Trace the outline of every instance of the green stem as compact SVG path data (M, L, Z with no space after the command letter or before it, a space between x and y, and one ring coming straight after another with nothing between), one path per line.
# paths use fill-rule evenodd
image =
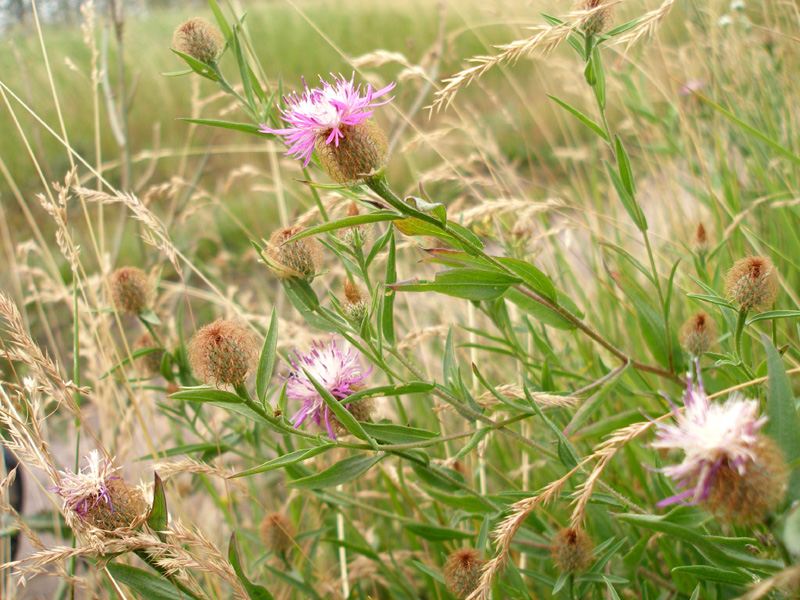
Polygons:
M738 315L735 332L735 355L740 362L744 363L742 356L741 346L742 342L742 336L748 313L748 311L740 308Z

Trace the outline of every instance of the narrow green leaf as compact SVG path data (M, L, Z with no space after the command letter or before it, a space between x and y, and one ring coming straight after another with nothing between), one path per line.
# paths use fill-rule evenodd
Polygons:
M394 345L395 340L394 319L394 314L393 309L396 292L391 286L396 283L397 279L396 266L396 244L394 236L393 229L390 228L389 239L389 249L387 255L387 261L385 275L385 283L380 326L383 334L383 337L389 345Z
M706 565L689 565L672 568L672 573L684 573L695 577L701 580L736 586L744 586L754 582L755 578L744 574L740 572L723 569Z
M327 406L345 428L352 434L358 438L367 441L377 450L378 446L374 439L366 433L361 425L346 408L342 402L336 398L307 370L303 368L303 371L318 393Z
M184 60L193 71L199 75L214 82L218 82L219 78L212 68L208 65L187 54L181 52L171 48L170 50Z
M762 342L766 352L768 373L766 413L769 419L765 426L765 433L774 439L783 452L786 462L790 463L800 458L800 422L795 406L791 385L785 370L783 362L775 347L767 335L761 334ZM795 469L790 477L787 501L793 501L800 498L800 470Z
M555 328L565 330L570 330L575 329L575 326L563 316L554 310L531 298L512 286L505 294L505 298L515 304L528 314L538 321Z
M242 477L278 469L282 468L286 466L299 463L325 452L335 446L335 444L326 444L319 446L290 452L279 457L266 462L258 466L236 474L230 478Z
M223 404L240 404L245 401L237 395L227 391L204 387L195 388L183 389L168 396L169 398L194 402L211 402Z
M365 224L398 220L406 218L404 216L392 211L382 210L360 215L350 216L334 221L330 221L317 226L305 229L288 239L283 243L289 243L310 236L326 232Z
M503 295L510 286L521 282L520 278L497 271L486 269L464 268L456 268L437 273L435 280L431 282L415 279L394 284L390 287L396 291L411 292L435 292L463 299L478 301L495 299Z
M199 124L214 127L238 131L267 138L273 137L273 134L266 133L260 130L259 126L253 124L245 123L231 122L219 120L190 118L179 118L178 120L186 122Z
M622 142L619 136L616 134L614 139L618 166L620 178L626 190L631 197L635 197L636 192L634 179L630 160Z
M391 444L403 444L412 443L430 440L437 438L439 434L427 430L387 423L368 423L364 422L359 424L367 434L376 439Z
M633 196L628 191L625 185L622 181L619 175L612 165L606 161L606 166L607 172L611 180L626 211L638 228L642 231L646 231L648 228L646 220L638 204Z
M384 453L376 456L361 456L351 457L338 462L324 471L316 474L289 482L287 486L299 489L321 489L336 486L350 481L362 475L386 456Z
M453 540L460 540L475 538L475 532L471 532L443 527L413 523L403 525L404 528L417 536L427 540L437 542Z
M569 112L589 128L597 135L606 142L611 142L603 128L592 120L582 112L556 97L548 94L548 96L558 104Z
M278 320L275 308L273 306L270 323L259 361L256 374L256 395L263 405L266 400L266 394L274 369L276 355L278 336Z
M747 319L746 325L750 325L758 321L791 318L796 318L800 317L800 311L792 310L776 310L759 313Z
M106 569L115 580L128 586L142 598L149 600L198 600L196 596L190 594L184 590L179 590L173 583L161 577L131 566L114 563L106 564Z
M524 261L516 259L503 257L498 259L502 264L510 269L539 294L554 304L558 304L558 296L555 288L550 278L541 271L532 265Z
M241 564L235 530L231 535L228 554L228 559L238 579L248 594L250 600L274 600L274 597L265 587L251 583L243 571Z
M162 542L166 540L166 536L162 533L168 527L168 515L166 499L162 481L157 472L154 475L153 502L148 514L147 521L148 526L157 533Z

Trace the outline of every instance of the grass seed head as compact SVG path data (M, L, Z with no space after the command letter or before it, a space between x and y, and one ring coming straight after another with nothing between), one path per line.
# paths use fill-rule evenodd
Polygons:
M225 41L221 32L216 26L204 19L195 17L188 20L183 23L175 30L173 38L173 48L178 51L206 64L216 63L222 51Z
M238 385L243 383L256 364L258 354L255 337L247 328L233 321L219 319L198 330L190 344L189 358L196 375L207 385Z
M699 311L685 322L680 331L680 342L683 348L693 356L699 356L709 350L712 345L716 342L717 336L717 328L715 323L709 314L704 311Z
M563 573L573 573L585 571L590 564L593 556L591 540L583 529L568 527L559 532L553 542L551 549L551 556L558 570Z
M119 312L136 315L142 313L147 307L150 288L147 276L142 270L135 267L123 267L113 272L110 277L110 285L113 305Z
M485 561L480 557L480 553L475 548L461 548L450 554L446 561L444 567L444 573L446 585L449 591L459 599L463 599L470 595L478 586Z
M271 266L281 279L297 278L311 281L321 269L322 261L322 252L320 243L311 236L286 244L285 241L300 232L303 228L295 226L278 230L270 237L267 250L268 255L275 264Z
M774 303L779 289L778 272L769 257L751 256L736 261L725 277L725 290L729 299L739 305L741 310L747 312L764 310Z

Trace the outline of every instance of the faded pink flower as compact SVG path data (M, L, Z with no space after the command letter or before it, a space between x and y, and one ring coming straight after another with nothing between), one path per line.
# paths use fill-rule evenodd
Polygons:
M261 131L283 136L290 147L287 154L303 161L303 166L307 166L315 148L318 138L323 137L326 145L334 144L337 148L344 135L343 128L360 125L373 116L373 108L390 102L393 97L381 102L374 102L375 99L386 94L395 87L394 82L375 92L369 84L362 96L361 85L354 86L354 74L348 82L341 74L338 78L332 74L334 81L333 86L320 78L321 87L310 89L303 79L305 91L300 96L295 92L284 99L287 107L281 110L282 118L290 127L275 130L262 123Z
M307 372L336 399L343 400L356 391L360 382L368 376L371 370L363 374L358 359L358 351L342 351L336 345L333 339L330 344L325 346L318 342L314 342L311 352L307 355L295 350L296 359L290 359L293 370L287 377L286 395L288 399L302 401L304 406L290 419L296 428L309 418L319 425L324 421L326 430L331 438L336 439L334 426L331 419L335 417L316 389L306 373ZM346 409L350 406L343 402Z

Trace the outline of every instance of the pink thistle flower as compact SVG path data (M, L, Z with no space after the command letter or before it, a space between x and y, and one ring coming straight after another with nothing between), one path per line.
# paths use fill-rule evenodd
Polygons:
M348 82L341 74L337 77L331 74L334 80L333 86L320 78L321 87L310 89L303 79L305 91L300 96L295 92L284 99L288 108L281 110L282 118L290 127L275 130L262 123L260 131L284 136L290 147L287 154L303 160L303 167L307 166L321 136L325 145L333 144L338 148L340 142L345 136L345 129L360 125L372 117L375 107L386 104L391 101L393 97L378 103L373 100L386 94L395 87L394 82L376 92L369 84L362 96L361 85L354 86L354 74Z
M110 459L100 457L98 450L93 450L85 457L89 465L75 473L68 471L60 471L60 483L52 488L63 500L65 509L77 514L83 520L91 510L101 502L106 502L109 508L113 513L112 498L108 488L108 481L121 478L116 474L120 467L113 467Z
M318 426L324 421L326 430L332 439L337 439L331 419L335 417L316 389L306 373L309 374L338 400L343 400L360 388L359 383L369 375L371 370L364 374L358 361L358 351L341 351L333 339L330 344L325 346L318 342L314 342L310 353L306 355L295 350L296 359L290 359L292 371L286 378L287 382L286 390L287 398L303 402L303 406L292 416L291 421L296 428L308 419L312 419ZM344 404L345 408L349 408L350 404Z
M742 477L750 470L759 469L761 437L758 431L766 422L767 418L758 416L758 401L745 399L739 394L733 394L722 404L709 401L699 376L696 387L690 380L683 396L685 411L674 410L675 425L658 423L657 440L650 446L657 448L684 450L685 456L682 463L663 468L663 472L677 482L676 489L689 488L661 501L657 505L664 506L678 503L696 504L707 499L712 492L719 474L735 473Z

